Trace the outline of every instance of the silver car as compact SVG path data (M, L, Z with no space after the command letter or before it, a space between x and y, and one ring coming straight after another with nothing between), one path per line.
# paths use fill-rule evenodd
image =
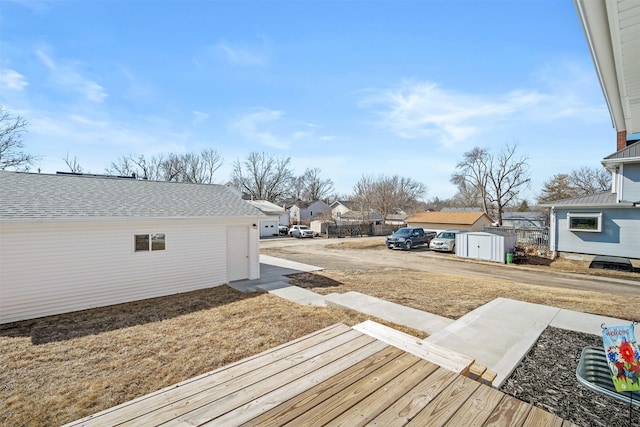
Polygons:
M464 232L460 230L446 230L438 233L434 239L433 238L429 244L431 250L438 251L455 252L455 235Z

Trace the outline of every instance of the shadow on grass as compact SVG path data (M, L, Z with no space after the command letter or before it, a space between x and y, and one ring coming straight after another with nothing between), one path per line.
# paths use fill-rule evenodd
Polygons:
M286 277L290 278L289 283L298 287L310 289L314 288L333 287L337 287L343 285L343 283L327 277L317 274L305 272L306 273L300 273L288 275Z
M243 293L226 286L216 287L162 297L154 298L45 317L0 325L0 336L16 338L21 337L31 337L32 345L37 345L72 339L169 319L203 310L206 310L255 297L259 293Z

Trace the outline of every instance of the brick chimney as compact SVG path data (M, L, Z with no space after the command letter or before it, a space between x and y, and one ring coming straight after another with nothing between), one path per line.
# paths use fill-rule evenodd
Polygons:
M621 131L617 132L617 146L616 151L619 151L625 148L627 144L627 134L626 130Z

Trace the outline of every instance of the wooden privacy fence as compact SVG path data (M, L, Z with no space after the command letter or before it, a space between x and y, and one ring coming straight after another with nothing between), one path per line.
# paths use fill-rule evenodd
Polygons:
M401 226L396 225L376 224L370 223L355 223L351 224L343 224L339 225L335 224L328 224L326 229L327 235L330 238L355 237L372 236L385 236L391 234Z

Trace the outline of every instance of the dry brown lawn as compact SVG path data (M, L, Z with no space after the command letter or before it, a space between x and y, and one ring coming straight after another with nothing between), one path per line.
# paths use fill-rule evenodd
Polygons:
M333 324L341 322L351 326L372 317L347 310L303 306L266 294L244 294L224 286L205 290L0 326L0 426L51 426L64 424L260 352ZM377 320L416 336L419 332Z
M0 426L51 426L72 421L263 351L338 322L353 325L371 317L347 310L298 305L267 294L244 294L224 286L184 294L50 317L0 326ZM356 291L455 319L497 297L503 297L640 321L640 297L616 297L611 295L540 287L494 280L472 280L454 275L434 274L395 268L382 268L374 272L370 270L329 270L292 276L292 282L320 293ZM370 245L372 250L383 248L379 243L354 241L337 245L361 244ZM374 319L413 335L423 337L419 332Z

